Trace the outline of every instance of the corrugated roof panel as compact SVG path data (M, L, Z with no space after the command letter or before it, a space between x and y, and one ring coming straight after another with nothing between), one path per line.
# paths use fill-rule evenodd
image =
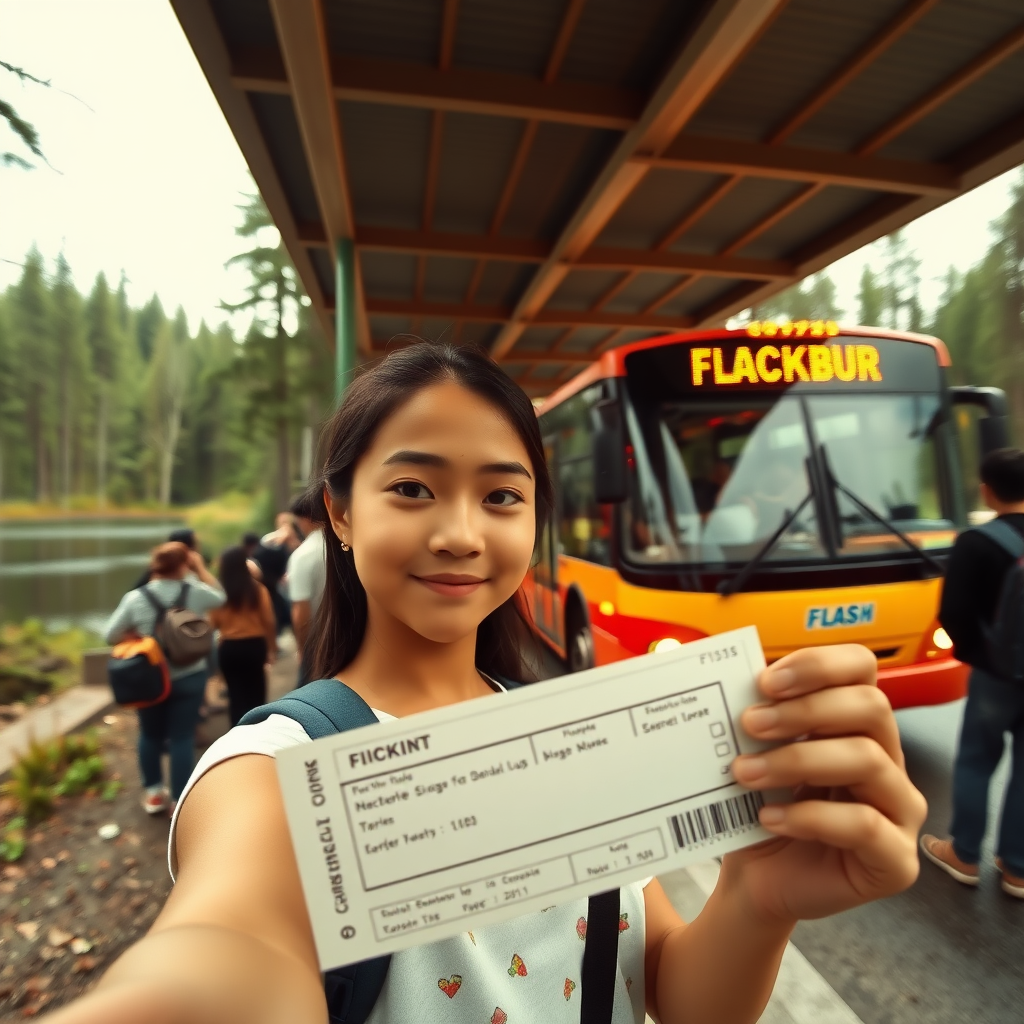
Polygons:
M511 119L468 114L450 113L444 116L442 142L433 223L434 228L441 231L487 234L523 131L523 122Z
M745 257L767 259L782 259L883 196L881 192L833 186L823 190L800 205L788 216L754 239L736 254Z
M739 282L735 279L704 277L697 279L677 296L658 309L659 316L670 318L674 316L688 316L709 302L735 287Z
M505 220L502 233L510 236L552 239L559 233L602 168L620 136L618 132L567 125L546 123L539 127L516 192Z
M209 0L211 9L229 50L234 51L240 48L278 49L278 43L273 18L267 0Z
M792 0L745 58L703 106L688 127L688 132L753 141L763 140L816 93L832 74L905 4L903 0Z
M559 350L578 355L579 353L591 354L596 348L607 340L615 333L614 329L594 326L586 326L575 328Z
M603 308L610 312L622 312L633 313L642 311L680 281L682 275L657 272L639 274L610 301Z
M524 354L528 352L541 353L549 352L564 332L564 328L559 326L529 326L521 334L513 349L513 354Z
M349 102L341 102L339 112L352 206L357 224L418 230L421 224L426 160L429 147L431 116L429 110Z
M918 160L943 160L997 126L1024 110L1024 51L1018 51L978 81L953 97L937 110L913 126L883 149L882 154L887 157Z
M595 245L636 248L651 248L691 210L697 206L706 194L722 179L716 174L658 169L649 171L607 224L595 241Z
M427 258L424 277L424 297L428 302L461 303L466 292L476 263L471 259L442 258Z
M335 272L333 262L327 250L317 248L307 250L312 265L322 292L327 299L332 299L335 294Z
M671 247L672 251L706 254L718 253L752 226L774 211L786 200L804 187L801 183L766 179L744 178L718 203Z
M252 94L249 98L253 111L266 142L293 215L297 221L318 222L320 218L319 208L306 161L298 124L290 95Z
M442 0L322 0L326 22L329 47L332 53L372 56L430 64L437 64L440 43Z
M562 280L546 304L548 308L563 310L589 310L606 290L622 275L612 271L585 270L571 270Z
M519 297L536 270L535 265L516 263L505 261L488 261L473 302L478 305L503 305L511 307Z
M560 77L570 80L590 81L648 92L654 87L684 36L697 19L704 6L703 0L632 0L627 5L618 0L587 0L565 57Z
M463 327L459 344L475 344L487 350L492 344L500 329L500 325L480 323L472 323L466 322Z
M404 317L388 315L369 314L369 320L371 331L371 335L375 343L382 344L397 336L407 334L411 328L411 319Z
M492 0L460 0L454 58L455 65L530 75L538 78L542 75L561 23L563 4L545 0L518 0L514 3L503 3Z
M793 138L792 143L850 151L938 85L984 52L1024 19L1021 0L943 0L834 99Z
M368 297L397 300L411 300L414 293L416 276L417 258L413 255L364 251L360 251L360 259L365 293Z

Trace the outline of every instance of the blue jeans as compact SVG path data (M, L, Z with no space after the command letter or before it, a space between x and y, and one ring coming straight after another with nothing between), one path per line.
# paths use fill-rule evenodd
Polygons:
M951 827L954 851L965 863L976 864L980 861L982 841L986 830L989 782L1004 752L1004 733L1009 732L1012 738L1012 764L1002 812L997 850L1007 870L1018 877L1024 876L1024 688L1001 680L974 667L970 676L968 694L953 777L953 819Z
M206 667L198 671L173 679L171 694L168 699L158 704L138 710L139 729L138 756L144 788L162 784L161 757L165 743L169 749L171 774L171 796L174 801L180 797L195 765L194 754L194 738L206 684Z

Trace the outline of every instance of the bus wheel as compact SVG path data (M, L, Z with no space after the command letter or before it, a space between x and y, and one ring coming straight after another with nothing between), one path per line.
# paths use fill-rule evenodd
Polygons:
M570 672L578 672L594 667L595 661L593 638L590 628L585 625L579 625L573 631L567 647L568 667Z

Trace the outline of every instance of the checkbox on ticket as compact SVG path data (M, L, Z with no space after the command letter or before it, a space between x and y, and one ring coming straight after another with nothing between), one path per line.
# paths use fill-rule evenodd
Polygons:
M729 742L721 742L715 745L715 751L718 756L725 756L729 754L731 749Z
M725 725L721 722L715 722L710 725L711 736L715 738L725 736Z

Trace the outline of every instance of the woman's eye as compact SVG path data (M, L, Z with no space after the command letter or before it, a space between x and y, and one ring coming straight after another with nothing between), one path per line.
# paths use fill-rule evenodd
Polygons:
M502 507L508 507L522 502L522 498L514 492L509 490L497 490L489 494L485 499L486 504Z
M410 481L406 481L395 485L392 489L393 492L405 498L418 499L428 499L434 497L426 486L420 483Z

